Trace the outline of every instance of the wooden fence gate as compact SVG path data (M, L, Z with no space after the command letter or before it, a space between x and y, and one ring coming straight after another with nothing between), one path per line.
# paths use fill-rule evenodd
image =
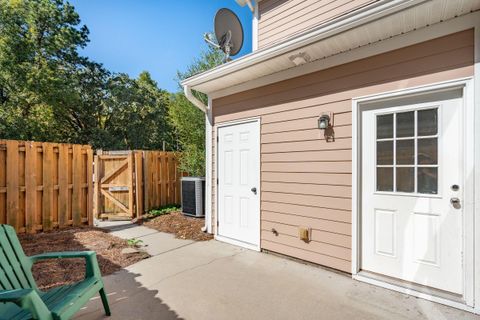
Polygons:
M120 152L116 153L110 152L105 154L100 150L95 157L95 197L96 215L100 218L132 219L135 211L134 202L134 168L133 152Z
M94 200L95 216L102 219L123 220L129 220L133 218L141 218L145 211L164 205L180 204L180 177L177 159L173 152L150 151L104 151L98 150L95 159L95 195Z

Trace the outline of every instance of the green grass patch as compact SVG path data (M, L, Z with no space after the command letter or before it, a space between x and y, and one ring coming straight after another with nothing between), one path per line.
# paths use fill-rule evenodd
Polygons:
M167 214L169 214L172 212L178 211L180 208L180 206L176 205L168 205L159 208L153 209L148 212L148 215L151 217L155 217Z
M143 243L144 242L140 239L132 238L128 239L127 238L127 243L129 246L138 247L142 245Z

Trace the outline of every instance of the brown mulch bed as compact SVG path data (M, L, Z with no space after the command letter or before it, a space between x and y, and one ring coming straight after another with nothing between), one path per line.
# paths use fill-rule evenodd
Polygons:
M101 272L103 276L113 273L125 267L150 256L142 251L136 253L126 254L122 254L122 249L129 247L126 240L121 239L111 235L106 231L98 228L90 227L80 227L35 234L23 234L19 235L22 246L27 256L48 252L69 251L96 251ZM79 281L85 277L85 266L84 259L52 259L36 263L33 267L33 273L38 286L42 290Z
M153 229L163 232L175 234L175 237L181 239L188 239L196 241L205 241L213 239L212 235L202 232L201 229L205 224L205 220L197 218L184 216L181 212L171 212L173 213L166 214L142 221L144 225Z

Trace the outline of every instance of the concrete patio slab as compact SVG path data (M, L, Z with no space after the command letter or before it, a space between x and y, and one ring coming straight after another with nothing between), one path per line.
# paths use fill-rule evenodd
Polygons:
M162 233L153 229L123 221L107 221L103 222L99 222L97 226L109 230L112 235L125 239L131 239L133 238L141 240L143 245L143 249L153 256L184 246L193 242L194 241L177 239L172 234Z
M102 221L96 223L96 226L105 229L109 230L112 234L118 237L126 239L132 238L136 238L151 234L157 231L140 225L133 224L128 221Z
M207 242L193 242L174 239L184 244L167 251L158 250L158 254L104 278L112 309L112 319L330 319L456 319L480 319L472 314L427 301L352 280L349 276L273 255L251 251L212 240ZM100 319L104 317L99 298L93 300L77 315L76 319Z

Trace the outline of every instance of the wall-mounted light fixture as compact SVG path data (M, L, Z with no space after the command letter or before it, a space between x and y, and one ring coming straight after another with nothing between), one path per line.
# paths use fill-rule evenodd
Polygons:
M318 128L323 131L323 132L326 142L331 142L335 141L335 133L333 127L333 114L330 112L326 112L321 114L321 115L318 119Z
M330 123L331 117L329 113L325 113L321 115L318 120L318 128L322 130L326 130L327 129L331 126L331 121Z

